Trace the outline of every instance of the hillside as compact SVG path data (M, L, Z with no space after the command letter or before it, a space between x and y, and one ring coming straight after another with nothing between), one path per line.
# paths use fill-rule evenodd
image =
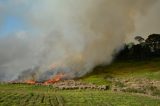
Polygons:
M156 59L152 59L143 61L132 60L120 61L116 61L111 64L107 66L100 66L96 67L92 73L90 73L82 78L81 80L89 82L91 82L99 84L105 84L110 83L105 79L112 78L130 78L144 78L156 80L160 80L160 59L158 58L154 58Z
M3 106L13 105L20 106L58 106L56 105L63 106L118 106L159 106L160 104L160 91L158 87L159 85L160 87L160 59L151 59L153 60L141 61L116 61L111 64L112 65L106 66L100 66L95 68L93 72L89 74L78 80L86 83L93 83L99 85L107 85L111 88L110 89L105 91L101 90L93 89L84 89L66 90L62 90L56 89L51 86L28 85L24 84L0 84L0 105ZM136 88L127 85L127 84L132 82L135 86L136 83ZM143 85L139 90L139 86Z

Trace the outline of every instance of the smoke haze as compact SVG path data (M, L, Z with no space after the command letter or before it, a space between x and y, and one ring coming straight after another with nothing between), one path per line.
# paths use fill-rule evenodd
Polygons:
M135 32L136 27L135 22L136 16L146 16L151 7L154 6L157 0L114 0L47 0L40 0L36 2L32 0L16 0L13 2L5 2L0 4L0 8L4 8L0 12L1 12L7 15L11 14L19 18L23 19L26 23L28 30L22 31L17 32L7 36L0 39L0 80L29 79L34 76L36 80L42 80L47 79L59 72L63 72L69 74L71 78L75 77L79 77L91 71L96 65L103 64L109 64L113 59L115 54L122 46L125 41L127 36ZM0 18L0 24L3 20L3 18Z

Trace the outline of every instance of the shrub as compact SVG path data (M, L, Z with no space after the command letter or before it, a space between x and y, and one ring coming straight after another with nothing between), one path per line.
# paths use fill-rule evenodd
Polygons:
M115 86L118 87L122 88L125 87L125 84L119 81L117 81L116 83L115 81Z
M144 93L145 94L146 93L145 90L141 89L131 88L128 88L121 90L125 92L138 93Z
M154 89L152 93L153 96L159 96L160 98L160 90L158 89Z

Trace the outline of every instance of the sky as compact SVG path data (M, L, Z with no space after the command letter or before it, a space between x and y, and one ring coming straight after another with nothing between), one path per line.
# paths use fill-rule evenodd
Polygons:
M24 13L27 9L29 6L28 7L26 3L25 5L25 1L27 0L16 0L12 1L8 0L0 0L0 37L5 37L14 35L14 33L25 31L28 31L29 29L28 25L27 27L27 22L25 21L23 17L25 13Z
M5 18L2 23L0 30L0 35L3 36L7 36L9 34L17 32L23 30L25 30L26 25L25 27L25 22L13 16L9 16L5 17Z
M35 3L30 0L14 0L14 2L13 2L9 0L0 0L0 20L0 37L6 37L4 36L14 35L13 33L25 31L30 31L34 32L33 30L37 30L35 29L32 30L32 29L26 24L28 23L27 20L24 19L24 12L28 11L30 7L31 8L33 5ZM147 14L143 15L136 15L138 16L134 19L136 20L135 27L136 25L135 30L131 35L126 38L126 41L131 42L129 41L133 41L134 37L134 36L139 35L143 36L146 38L149 34L154 33L160 33L160 23L158 20L160 19L160 15L158 10L160 10L160 1L159 1L155 4L154 4L148 12ZM151 27L146 27L146 26L150 26Z

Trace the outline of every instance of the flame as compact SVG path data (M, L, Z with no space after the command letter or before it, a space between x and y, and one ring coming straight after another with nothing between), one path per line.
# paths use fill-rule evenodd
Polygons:
M44 85L47 85L55 83L61 80L64 76L64 74L60 73L62 74L57 74L55 77L44 82Z
M34 80L26 80L25 83L28 84L33 84L31 85L36 84L36 81Z

